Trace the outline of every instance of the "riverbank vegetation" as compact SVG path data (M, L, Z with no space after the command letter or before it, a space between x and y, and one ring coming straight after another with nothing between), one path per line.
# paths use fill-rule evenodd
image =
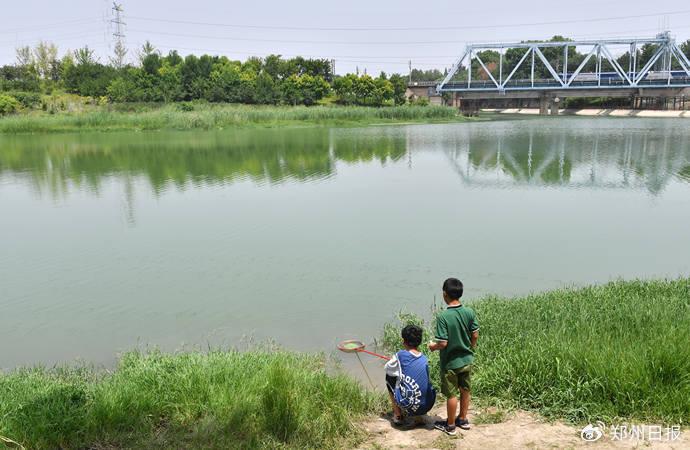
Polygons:
M170 354L127 352L113 372L102 372L90 368L20 369L0 375L0 434L31 448L330 448L354 445L362 436L354 424L360 418L386 410L383 394L369 392L353 379L326 367L325 357L264 348L243 352L219 351ZM467 303L477 311L481 328L472 386L476 398L483 403L533 410L551 418L564 418L576 422L630 420L643 422L687 425L690 418L690 296L690 278L670 281L619 281L600 286L559 290L512 299L491 297ZM400 323L385 326L383 344L391 352L398 350ZM438 352L430 356L433 380L438 380ZM413 315L401 315L401 323L416 322L431 327Z
M73 106L79 112L63 112L56 114L41 113L14 115L0 119L0 133L20 133L93 130L100 131L127 130L182 130L201 129L206 130L248 126L356 125L419 122L442 122L467 120L460 116L454 108L440 106L419 106L407 105L382 108L355 106L284 106L217 104L201 102L187 102L172 105L160 104L132 104L107 106L91 105Z
M548 417L561 417L577 422L603 420L608 423L619 418L687 425L690 421L690 336L690 278L671 281L618 281L601 286L559 290L511 299L493 297L467 302L477 313L481 327L473 380L473 392L483 401L536 411ZM388 324L384 333L384 344L390 352L399 347L399 324ZM426 326L428 339L432 338L431 325L412 315L401 315L402 323L415 322ZM438 380L438 353L431 354L432 377Z
M52 104L46 99L28 104L21 100L37 93L49 96L58 91L93 99L100 104L109 103L152 102L165 103L199 100L217 103L233 103L275 105L314 105L325 99L342 105L383 106L401 105L408 102L405 95L408 78L398 74L388 75L383 73L373 76L359 73L336 77L329 59L283 58L278 55L270 55L264 58L253 57L243 61L231 60L224 56L202 55L181 56L174 49L164 56L148 42L141 48L136 62L128 65L122 60L111 60L109 65L101 63L92 49L85 47L58 56L58 48L53 44L42 42L33 48L25 47L17 48L17 64L0 67L0 92L17 100L26 109L38 108L55 113L61 106ZM0 110L0 114L12 112Z
M359 384L345 375L327 372L324 357L267 349L258 351L163 354L130 352L124 355L113 373L103 373L88 369L25 369L0 376L0 434L32 449L76 448L328 448L355 443L362 436L353 425L353 421L364 414L382 411L382 397L362 389Z

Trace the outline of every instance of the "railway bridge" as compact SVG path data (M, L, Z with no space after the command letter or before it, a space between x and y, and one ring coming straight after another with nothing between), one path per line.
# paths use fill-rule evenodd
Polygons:
M476 109L481 101L497 99L539 99L541 114L557 114L559 102L568 97L627 97L633 100L645 97L676 97L690 91L690 61L667 31L649 39L628 39L469 44L443 80L434 87L436 96L450 97L450 102L466 111ZM411 90L426 88L430 90L432 86L410 86ZM484 61L491 56L492 62Z

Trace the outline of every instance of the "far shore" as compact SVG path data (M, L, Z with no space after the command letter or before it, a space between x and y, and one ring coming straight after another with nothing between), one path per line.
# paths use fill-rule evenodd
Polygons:
M0 133L10 134L97 131L189 130L216 130L246 127L290 127L331 125L340 126L358 126L390 124L462 122L476 119L464 118L455 108L435 105L413 105L378 107L348 106L331 105L325 106L273 106L218 103L190 102L163 104L119 104L95 106L75 111L63 111L53 114L37 111L25 114L16 114L0 118Z
M558 115L584 116L589 117L629 117L652 118L690 118L690 110L643 110L621 109L560 109ZM482 109L481 111L487 113L510 114L535 115L539 115L540 111L536 108L506 108L502 109L494 108Z

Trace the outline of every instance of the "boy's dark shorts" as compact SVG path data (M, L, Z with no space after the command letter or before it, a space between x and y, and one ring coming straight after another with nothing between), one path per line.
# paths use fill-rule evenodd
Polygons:
M386 385L387 389L390 394L393 394L393 392L398 380L398 377L397 377L386 375L385 379L386 381Z
M470 391L470 378L472 366L470 364L456 369L450 369L441 374L441 391L444 396L449 397L456 397L460 395L460 389Z

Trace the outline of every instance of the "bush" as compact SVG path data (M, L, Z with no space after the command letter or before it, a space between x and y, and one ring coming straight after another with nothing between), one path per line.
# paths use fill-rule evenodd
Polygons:
M176 106L178 111L189 112L194 111L194 105L190 102L181 102L183 103L178 103Z
M21 109L21 105L19 101L15 97L8 95L4 94L0 94L0 116L15 113Z
M15 91L13 92L8 92L7 94L13 97L25 108L33 108L37 107L41 105L41 95L36 92L31 92Z

